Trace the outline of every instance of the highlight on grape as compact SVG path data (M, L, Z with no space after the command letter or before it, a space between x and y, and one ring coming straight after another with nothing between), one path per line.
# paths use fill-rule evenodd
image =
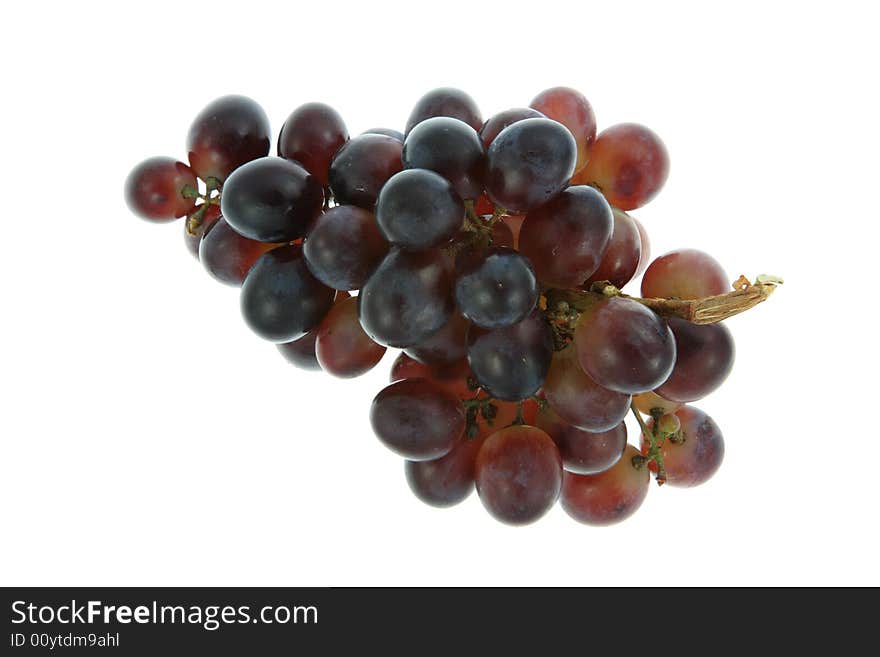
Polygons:
M379 441L404 460L405 479L415 496L431 506L448 507L463 501L475 489L487 512L505 524L528 524L542 517L557 501L574 520L591 525L610 525L631 516L645 500L652 474L658 484L687 487L705 483L722 464L725 443L716 421L692 405L718 388L731 372L735 353L732 335L722 321L765 300L782 280L769 276L731 281L721 264L703 251L679 248L652 261L646 227L629 213L649 203L663 187L670 167L664 142L648 128L632 123L613 125L599 132L592 106L579 91L560 86L540 92L528 107L509 108L485 119L471 96L454 88L435 89L417 101L403 131L377 127L352 137L337 110L318 102L294 109L283 125L272 156L269 119L256 101L238 95L213 100L193 121L187 137L188 164L166 156L149 158L133 168L124 186L128 206L140 217L157 223L183 218L184 244L216 281L240 288L241 314L254 333L273 343L294 366L350 379L375 368L389 347L402 350L393 364L388 385L375 396L368 419ZM641 435L628 437L624 419L632 412ZM641 275L640 295L625 294L621 289Z

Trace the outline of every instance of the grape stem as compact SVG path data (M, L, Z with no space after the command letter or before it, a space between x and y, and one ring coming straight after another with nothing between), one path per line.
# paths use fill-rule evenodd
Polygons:
M646 467L649 462L653 461L657 467L657 473L656 480L658 485L662 486L667 480L667 474L664 467L661 448L665 436L661 435L658 429L659 425L659 418L662 414L662 411L652 412L653 422L652 428L648 428L635 404L633 402L631 409L639 425L643 435L648 442L648 449L646 454L633 457L633 465L638 468Z

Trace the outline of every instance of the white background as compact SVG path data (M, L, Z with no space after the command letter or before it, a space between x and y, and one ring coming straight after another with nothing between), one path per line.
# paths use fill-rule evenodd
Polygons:
M2 336L0 438L0 583L118 585L523 585L878 584L877 288L878 184L877 22L868 2L806 3L597 3L269 3L249 2L31 3L3 9L0 45L2 68ZM294 369L246 328L238 313L237 291L214 283L183 248L180 224L155 226L129 215L121 189L128 170L147 155L183 156L188 123L207 101L226 93L244 93L264 104L276 132L292 108L317 99L338 107L353 134L374 126L401 127L418 96L435 86L454 85L471 92L487 117L559 83L579 88L592 100L601 128L620 121L642 121L662 135L672 156L672 173L661 197L635 213L647 227L657 253L688 245L712 252L732 275L779 274L788 281L770 302L728 323L737 338L738 362L725 388L698 404L722 425L727 458L714 480L697 490L652 489L642 509L625 524L603 529L579 526L557 508L535 525L516 529L491 521L475 496L451 510L423 506L408 492L400 461L373 438L366 418L371 398L383 385L393 354L361 380L345 382Z

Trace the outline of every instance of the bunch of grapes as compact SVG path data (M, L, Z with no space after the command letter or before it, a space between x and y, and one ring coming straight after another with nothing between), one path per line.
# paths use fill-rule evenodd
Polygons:
M662 188L669 171L668 153L657 135L640 124L616 124L597 134L593 108L582 94L568 87L542 91L527 108L507 109L484 121L473 99L460 90L444 88L429 92L415 105L403 132L377 127L352 138L338 112L320 102L303 105L286 118L271 156L270 125L263 109L248 97L228 96L212 102L196 117L187 136L188 164L163 157L148 159L130 172L125 195L135 214L159 222L186 216L183 239L214 279L241 287L240 306L246 323L294 365L349 379L374 368L389 347L403 350L393 364L389 385L374 398L369 418L378 440L405 460L406 479L415 495L430 505L445 507L460 503L475 488L486 510L503 522L522 525L539 519L557 500L576 521L599 525L620 521L638 510L647 493L652 472L660 484L694 486L709 480L722 462L725 442L711 417L689 404L715 391L731 371L735 348L729 330L718 321L764 299L776 281L738 281L733 291L720 264L702 251L679 249L652 261L645 227L627 212L646 205ZM625 417L632 411L642 431L637 445L629 445ZM641 299L620 290L642 273Z

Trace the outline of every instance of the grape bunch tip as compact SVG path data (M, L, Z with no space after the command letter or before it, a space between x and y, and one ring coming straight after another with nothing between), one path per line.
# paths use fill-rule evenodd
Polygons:
M733 336L722 321L766 300L783 279L765 275L731 282L721 264L702 250L680 248L653 259L645 225L629 213L648 204L662 188L670 171L667 150L654 131L634 123L613 125L599 132L591 103L574 88L557 87L540 92L527 107L506 109L484 120L475 101L460 89L435 88L416 102L404 129L374 128L352 137L339 112L316 101L293 110L281 127L273 156L269 118L256 102L240 95L217 98L196 117L187 136L187 162L156 156L136 165L125 182L126 202L136 215L153 222L184 220L184 244L215 280L240 288L240 308L246 324L294 365L344 378L360 376L377 365L389 347L402 350L392 365L389 383L373 400L369 421L380 442L404 459L405 480L417 498L434 507L455 506L475 490L488 513L504 523L520 525L538 521L558 500L569 517L588 525L609 525L631 516L645 500L652 474L658 483L690 488L708 481L723 461L724 441L716 421L692 404L719 388L731 372L735 355ZM632 413L641 435L630 441L624 420ZM640 295L625 294L625 286L641 275Z

